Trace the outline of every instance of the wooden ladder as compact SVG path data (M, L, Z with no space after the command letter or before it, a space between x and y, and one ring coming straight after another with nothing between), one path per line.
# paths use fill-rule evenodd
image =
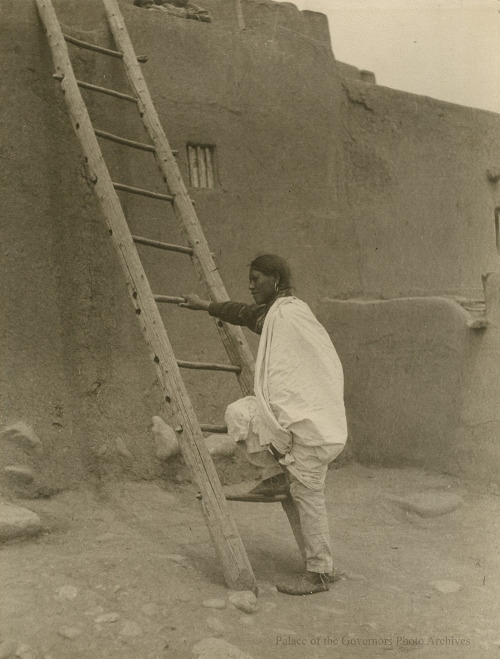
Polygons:
M225 371L236 374L244 396L253 392L253 357L240 328L218 321L216 325L229 358L229 364L187 362L176 359L156 302L179 303L183 298L153 294L134 243L185 254L189 256L200 279L207 287L211 300L219 302L229 300L167 139L162 128L138 62L147 60L136 56L116 0L103 0L107 17L118 51L107 49L63 34L51 0L36 0L39 14L45 28L52 53L55 70L54 78L60 81L74 130L80 142L88 171L114 246L123 269L130 297L147 344L167 404L174 423L183 456L201 492L201 506L208 529L220 560L227 585L236 590L256 590L255 578L237 528L231 515L216 471L204 441L202 431L224 431L220 426L199 424L180 372L180 368L190 368ZM171 204L178 219L187 245L174 245L131 235L117 190L160 199ZM134 148L152 152L168 188L166 195L113 182L102 155L97 136ZM79 87L120 98L135 104L151 139L151 144L144 144L102 131L94 129ZM66 42L110 56L122 59L132 93L129 95L75 79Z

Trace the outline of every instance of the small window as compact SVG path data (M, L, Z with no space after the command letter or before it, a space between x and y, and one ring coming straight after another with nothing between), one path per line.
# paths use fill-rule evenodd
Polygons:
M497 251L500 255L500 207L495 208L495 224L496 244Z
M187 149L189 168L190 185L195 188L215 188L217 183L216 179L215 156L215 146L211 145L204 145L188 144Z

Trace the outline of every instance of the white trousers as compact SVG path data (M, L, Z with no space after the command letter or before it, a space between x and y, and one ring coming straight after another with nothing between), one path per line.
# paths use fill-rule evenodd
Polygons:
M304 484L300 478L300 464L294 463L294 474L277 462L269 450L265 450L250 453L246 450L246 441L240 441L236 443L245 453L249 461L262 469L262 479L266 479L279 474L285 471L290 483L290 493L295 511L290 511L290 502L288 502L288 510L284 507L289 517L290 513L300 522L300 537L295 533L296 538L308 571L323 573L331 573L333 569L333 564L324 488L329 463L338 456L344 447L343 443L319 447L301 447L301 452L307 452L307 481L314 477L314 489Z

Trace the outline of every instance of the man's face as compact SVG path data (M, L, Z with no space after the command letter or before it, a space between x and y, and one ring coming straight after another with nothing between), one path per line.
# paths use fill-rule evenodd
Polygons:
M257 270L251 269L249 275L249 288L256 304L267 304L273 298L276 293L276 287L277 281L275 276L265 274Z

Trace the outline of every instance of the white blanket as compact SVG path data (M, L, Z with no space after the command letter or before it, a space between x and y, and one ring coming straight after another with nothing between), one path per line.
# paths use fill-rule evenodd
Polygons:
M251 454L267 449L271 443L285 456L279 461L304 484L312 489L321 489L324 483L326 465L342 451L347 438L347 427L343 397L343 373L341 363L326 331L312 313L307 304L294 297L278 298L266 316L257 356L254 387L256 396L248 396L229 405L225 415L229 436L236 441L246 440L246 449Z
M260 341L255 374L255 391L259 413L259 436L262 445L272 442L281 453L290 452L292 442L304 446L314 447L336 444L344 445L347 438L347 428L343 396L343 373L340 361L333 345L325 329L317 320L306 303L294 297L286 297L276 300L266 317Z

